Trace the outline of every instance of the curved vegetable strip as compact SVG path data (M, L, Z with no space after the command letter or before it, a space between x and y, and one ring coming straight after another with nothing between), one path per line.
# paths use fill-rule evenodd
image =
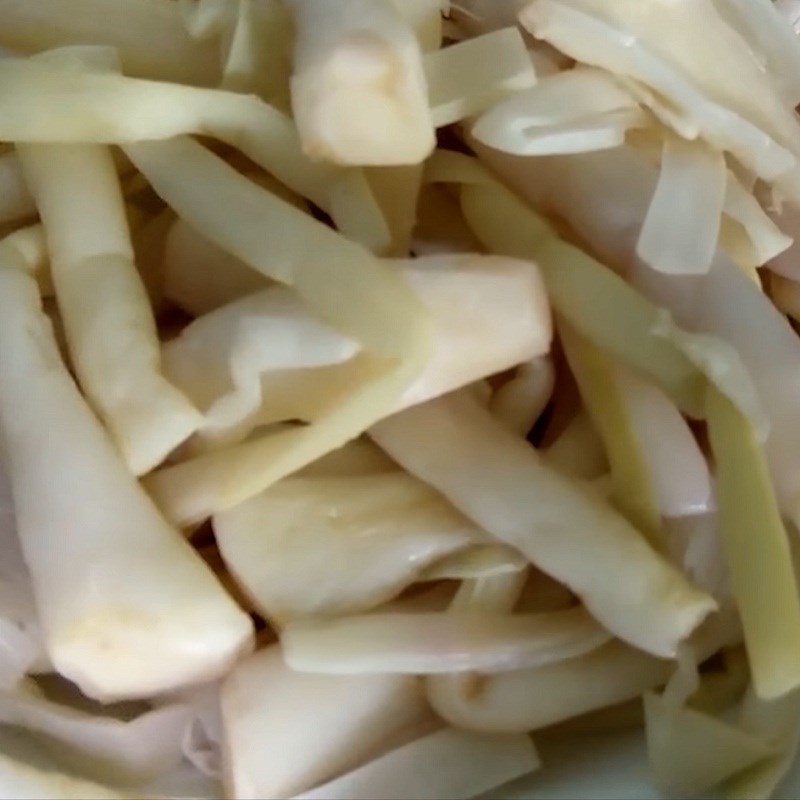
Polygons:
M595 649L608 641L610 637L581 607L564 611L536 614L499 614L451 611L439 614L372 614L326 621L300 621L291 623L281 633L281 642L287 664L295 670L333 674L392 673L430 674L471 671L491 673L537 666L570 658Z
M389 752L359 768L328 783L297 796L296 800L352 800L357 797L373 800L395 800L399 798L414 798L418 800L439 800L444 797L454 800L467 800L536 770L541 765L530 738L524 735L513 737L483 737L446 727Z
M757 694L765 700L779 697L800 686L800 599L786 532L782 523L764 457L751 425L728 399L710 386L707 404L709 433L717 465L719 513L732 589L742 620L747 650Z
M650 548L639 532L608 506L576 484L544 465L532 447L502 427L490 414L465 396L451 395L399 413L371 428L370 435L407 469L438 489L460 509L493 535L524 553L539 568L572 589L583 601L589 611L613 633L643 649L665 657L673 656L679 644L716 605L712 599L689 584L682 575Z
M31 573L48 651L55 668L89 696L105 700L153 695L182 684L217 678L249 644L252 626L179 533L168 526L121 461L107 436L80 396L61 360L32 279L16 270L0 269L0 372L0 415L4 436L4 451L9 461L20 542Z
M170 384L160 372L160 347L149 299L133 262L133 252L120 189L110 152L97 145L19 145L20 158L43 220L50 255L52 278L73 361L81 386L109 429L134 475L150 471L201 425L202 417L181 392Z
M312 158L353 165L387 165L412 164L422 162L435 146L434 128L429 109L421 49L411 29L390 0L286 0L295 22L294 64L291 82L292 106L304 152Z
M169 518L182 523L199 520L253 496L279 479L345 443L386 413L422 368L428 355L429 327L427 316L412 292L395 273L363 249L249 181L203 147L190 139L180 138L167 142L130 145L125 150L158 192L190 224L264 274L292 285L300 298L325 321L362 344L364 351L346 397L334 404L326 416L307 426L284 430L247 443L159 471L148 478L148 486ZM239 216L225 217L220 209L239 208Z
M493 393L489 407L494 416L521 436L526 436L549 403L554 390L556 377L554 364L548 356L539 356L517 367L516 374Z
M59 47L91 43L106 45L118 49L125 73L141 77L207 85L216 84L219 78L217 42L192 39L186 30L179 3L154 0L67 0L0 0L0 45L15 50L32 53Z
M626 404L613 363L588 341L565 325L560 327L560 336L570 367L578 385L584 405L603 441L611 471L614 502L625 516L646 535L651 544L660 549L664 542L658 503L653 484L653 477L643 451L643 442L636 437L630 411Z
M506 546L498 544L475 545L440 560L424 571L421 577L421 581L456 580L474 580L498 577L519 573L527 568L527 561L516 551Z

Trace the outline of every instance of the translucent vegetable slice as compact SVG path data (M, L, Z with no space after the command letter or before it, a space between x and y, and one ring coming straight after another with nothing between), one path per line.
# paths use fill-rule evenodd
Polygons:
M670 274L702 274L708 271L716 251L726 190L727 174L724 157L701 142L689 142L669 137L664 142L659 180L641 230L636 250L638 256L657 270Z
M712 599L692 586L650 548L640 533L609 507L542 463L534 449L495 422L487 412L462 395L451 395L395 415L372 428L370 434L395 460L443 493L454 505L504 542L517 548L541 569L572 589L601 623L617 635L652 653L670 657L678 645L716 605ZM588 562L577 554L591 551L595 556ZM625 578L615 577L617 569L624 570Z
M528 736L483 737L449 728L444 728L391 751L355 770L298 796L298 800L392 800L398 797L413 797L422 800L436 800L442 797L457 799L474 797L538 769L539 759Z
M439 50L426 56L425 66L432 117L436 127L442 127L481 112L506 96L533 86L536 82L536 74L523 39L517 27L507 27Z
M708 396L708 416L709 432L717 466L719 514L732 590L740 613L756 692L765 700L780 697L800 685L800 599L786 532L782 523L764 457L751 426L731 402L711 387Z
M163 198L192 225L266 275L292 285L300 298L336 329L360 342L365 351L348 393L323 418L306 427L289 429L157 472L148 479L148 486L171 519L183 522L200 519L255 495L277 480L346 442L383 415L420 371L427 357L429 327L425 312L403 280L365 250L245 179L200 145L186 138L168 142L131 144L125 150ZM220 216L220 208L240 208L240 215L233 218Z
M374 475L289 478L245 502L215 515L213 522L217 543L227 564L262 613L280 624L302 617L332 616L363 611L390 599L415 580L427 566L470 545L488 542L484 534L431 489L398 471Z
M32 278L14 270L1 269L0 362L4 379L0 385L0 410L20 541L31 574L48 653L57 671L77 683L86 695L105 700L146 696L186 683L217 677L249 645L252 627L249 618L236 607L180 534L168 526L120 460L112 444L80 396L60 358ZM203 618L200 628L191 621Z
M124 214L123 201L110 153L104 147L91 145L19 145L19 150L26 176L35 196L44 225L49 250L52 276L73 362L82 388L109 429L131 470L138 475L151 470L199 427L202 418L191 402L162 376L160 369L160 347L149 299L134 264L130 234Z
M305 154L311 157L348 165L391 165L420 163L434 147L434 128L429 109L421 49L414 33L390 0L345 0L332 4L326 0L288 0L295 24L294 63L291 81L292 107Z
M406 736L412 737L416 728L429 717L415 680L406 676L321 676L294 672L285 666L278 647L270 647L240 663L223 682L221 700L226 742L225 771L228 794L236 798L291 797L348 770L378 754Z

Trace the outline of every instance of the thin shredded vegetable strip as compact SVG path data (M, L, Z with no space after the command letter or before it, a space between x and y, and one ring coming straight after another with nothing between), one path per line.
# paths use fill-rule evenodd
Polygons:
M160 351L155 322L143 284L133 262L133 251L116 173L108 150L98 145L18 145L27 181L33 190L43 222L50 255L51 272L61 316L64 321L71 357L82 388L108 427L134 475L149 472L201 425L202 417L183 394L163 377L160 370Z
M0 269L0 363L4 380L0 383L0 414L4 435L4 452L9 464L20 542L31 574L49 655L57 671L77 683L85 694L106 700L146 696L189 682L218 677L250 643L252 624L230 599L182 537L165 522L119 458L110 440L85 404L62 362L32 279L17 270ZM191 623L201 616L202 629Z
M616 635L654 654L671 657L679 643L717 606L713 600L693 587L651 549L639 532L608 506L542 463L535 450L494 421L489 413L463 395L450 395L395 415L372 428L369 434L399 463L443 493L458 508L491 533L525 554L534 564L572 589L596 618ZM588 549L594 554L589 562L578 554ZM624 570L625 579L615 577L617 570Z
M765 460L750 424L729 400L710 387L708 397L708 415L709 433L717 465L717 492L721 521L721 529L733 593L740 613L756 692L762 699L775 699L800 686L800 599L786 532L781 519Z
M349 440L387 412L401 392L420 371L427 356L429 328L424 310L400 278L365 250L245 179L200 145L186 138L166 142L128 145L125 152L175 210L209 238L226 247L262 273L292 285L300 298L335 328L359 341L365 348L361 374L354 377L350 394L313 425L287 430L164 469L148 477L147 486L170 519L182 523L199 520L242 501ZM241 216L223 221L218 209L229 207L240 208ZM267 222L275 235L264 235Z

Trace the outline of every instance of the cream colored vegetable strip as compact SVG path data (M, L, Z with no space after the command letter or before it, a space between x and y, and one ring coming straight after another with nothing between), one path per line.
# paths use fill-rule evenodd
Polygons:
M208 85L216 83L220 77L217 42L193 40L186 31L178 3L159 0L11 0L0 0L0 46L31 53L69 45L90 43L108 45L118 49L126 73L142 77Z
M35 202L25 182L16 152L10 151L0 155L0 224L32 217L36 212Z
M397 10L414 30L423 52L427 52L438 49L442 45L443 31L443 15L447 13L449 6L449 0L391 0Z
M718 485L717 491L722 534L733 593L741 616L756 693L765 700L779 697L800 686L800 600L787 537L780 515L764 457L750 424L729 400L711 388L708 397L708 421L710 438L717 465Z
M265 797L289 797L330 779L378 754L430 717L414 678L406 676L377 675L367 676L321 676L293 672L284 663L278 646L263 650L236 666L224 681L221 694L222 714L225 733L225 779L228 795L239 800L254 800Z
M131 145L125 150L163 198L186 220L264 274L292 285L299 296L327 322L362 344L365 353L359 359L364 372L354 377L349 394L313 425L283 431L155 473L148 481L148 486L169 518L182 522L201 519L253 496L284 476L345 443L386 413L424 365L428 346L428 318L415 297L398 276L362 248L250 182L197 143L183 138L168 142ZM238 208L240 213L232 218L219 214L222 208Z
M160 374L160 350L155 323L144 286L135 267L122 198L110 153L99 145L19 145L20 158L43 220L51 259L52 276L72 358L82 388L106 424L132 472L138 475L151 470L198 428L203 419L189 401Z
M398 797L437 800L443 797L456 799L474 797L536 770L540 764L530 738L522 735L514 737L484 737L450 728L444 728L392 751L357 769L315 789L297 796L297 800L393 800Z
M65 70L63 63L6 59L0 62L0 140L34 142L120 143L145 140L158 140L188 133L211 135L237 148L285 184L326 210L343 229L356 217L359 232L367 225L356 214L368 215L372 226L377 215L374 201L363 174L311 161L303 155L295 127L288 117L255 96L127 77L109 71ZM379 238L379 232L371 231L371 238Z
M499 577L518 573L526 569L528 563L516 550L498 544L476 545L442 559L424 571L422 575L422 581L455 580L468 580Z
M510 27L458 43L429 54L425 58L425 71L429 88L431 111L436 127L442 127L483 111L506 96L533 86L536 81L536 75L523 38L516 27Z
M638 256L656 270L669 274L703 274L708 272L716 250L726 190L727 174L724 157L720 152L711 150L704 142L689 142L668 136L663 145L660 177L641 230L636 250Z
M456 727L488 733L507 733L537 730L580 715L637 698L646 690L663 685L674 672L676 662L656 658L615 640L592 652L576 658L538 668L488 676L478 693L471 691L469 686L448 676L432 676L427 679L428 697L435 711L445 720ZM695 634L699 657L704 660L726 645L736 643L739 637L736 627L727 620L713 618Z
M295 670L331 674L399 673L428 674L473 671L488 673L538 666L570 658L595 649L608 641L611 636L580 607L563 611L539 614L434 613L430 614L371 614L326 621L299 621L291 623L280 633L286 663Z
M389 473L286 478L255 497L213 516L216 541L227 565L261 613L280 625L297 618L333 616L364 611L391 599L417 579L425 568L445 556L488 541L488 537L435 492L417 480L395 469Z
M613 363L601 352L567 325L562 325L560 329L561 339L570 367L578 385L584 405L596 429L603 440L611 472L614 501L625 516L644 533L655 547L663 546L663 534L652 474L643 450L643 443L637 437L630 411L625 402Z
M417 207L423 173L423 164L390 167L377 167L366 170L367 179L390 232L391 242L386 254L398 257L409 257L412 233L417 224L418 218Z
M492 534L518 549L537 566L572 589L596 618L615 634L645 650L666 657L674 655L676 647L716 605L712 599L695 588L650 548L639 533L612 509L542 463L532 447L501 427L487 412L463 396L450 395L395 415L371 429L371 436L402 465L438 489L460 509ZM594 555L589 561L578 554L588 552Z
M89 696L104 700L152 695L186 683L216 678L250 644L251 620L238 609L178 532L169 527L122 463L112 445L79 394L60 358L31 277L5 267L0 273L0 370L0 417L11 474L19 536L32 576L48 652L55 668Z
M411 29L390 0L339 0L334 5L327 0L287 0L295 22L294 68L291 83L292 107L305 153L313 158L351 165L394 165L419 163L429 155L435 144L433 122L430 115L421 49Z
M490 409L495 417L499 419L507 426L522 436L526 436L547 406L552 396L556 379L554 363L548 356L539 356L519 366L514 376L493 393L490 404Z

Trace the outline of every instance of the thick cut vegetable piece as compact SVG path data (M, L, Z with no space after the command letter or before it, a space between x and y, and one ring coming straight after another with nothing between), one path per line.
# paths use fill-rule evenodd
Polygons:
M37 200L49 248L52 278L75 369L84 392L106 424L132 472L138 475L151 470L198 428L203 419L187 398L164 378L160 371L160 349L155 322L146 291L135 266L121 192L110 153L100 145L19 145L24 172Z
M591 613L612 632L642 649L665 657L674 656L677 646L717 604L686 581L681 574L651 549L639 532L615 511L580 486L542 464L534 448L511 433L465 395L450 395L395 415L372 428L370 434L395 460L443 493L454 505L498 538L522 551L534 564L576 592Z
M296 32L293 75L291 81L292 105L304 151L312 158L353 165L390 165L419 163L427 157L435 145L434 128L429 109L421 48L411 29L390 0L288 0L287 5L293 13Z
M5 267L0 272L0 420L11 477L20 542L32 576L48 652L55 668L90 696L104 700L152 695L182 684L211 679L221 674L250 643L252 626L179 533L169 527L120 460L112 444L80 396L60 358L47 318L42 313L34 279Z
M257 800L264 797L290 797L363 762L412 732L430 717L415 679L405 676L320 676L293 672L283 662L278 646L264 650L240 663L224 681L221 698L226 750L225 776L230 795L238 800Z

